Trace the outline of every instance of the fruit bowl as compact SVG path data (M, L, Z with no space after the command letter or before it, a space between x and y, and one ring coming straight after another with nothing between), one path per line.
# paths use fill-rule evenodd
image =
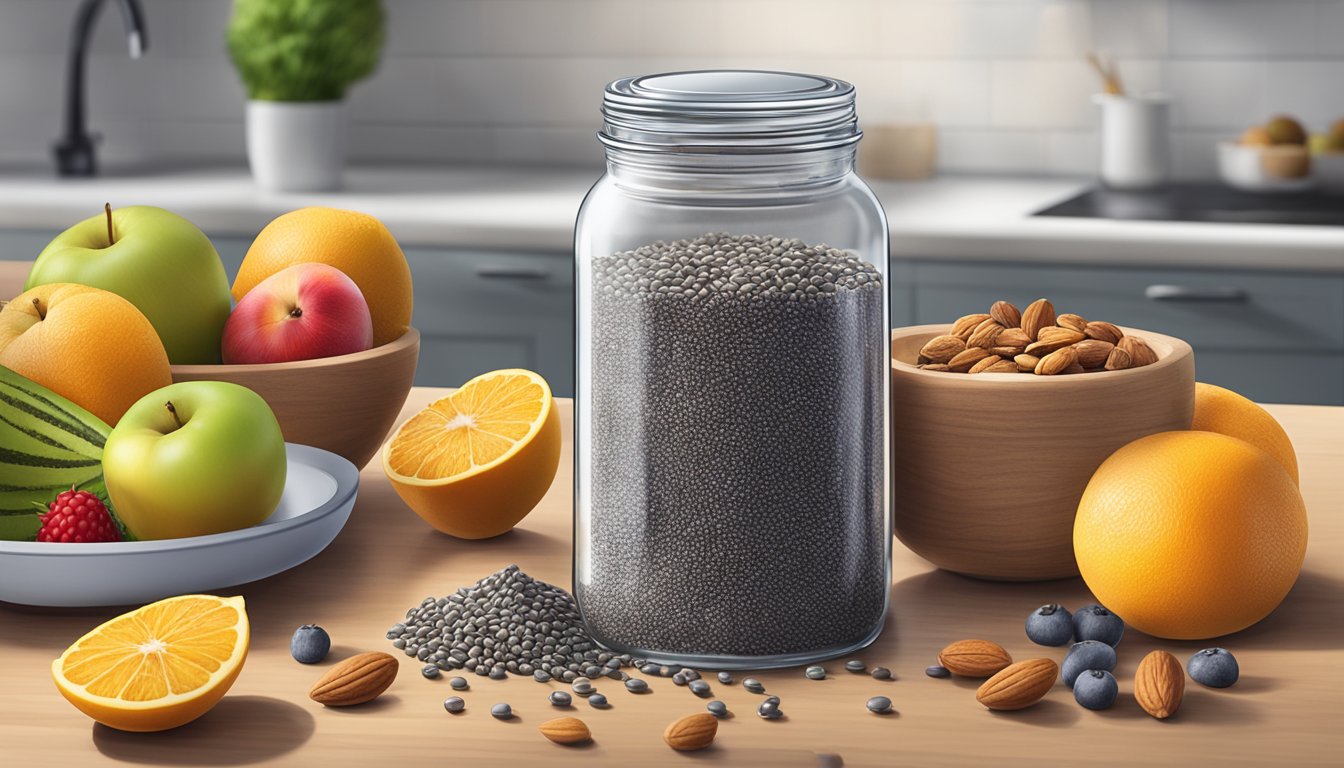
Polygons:
M1078 572L1073 554L1072 529L1079 500L1094 470L1116 449L1150 433L1191 428L1194 404L1194 358L1190 345L1179 339L1125 327L1124 333L1144 339L1158 356L1157 362L1140 368L1053 376L1007 373L962 374L922 370L915 364L920 349L930 338L950 332L950 325L927 325L893 329L891 343L892 484L895 490L894 528L899 539L910 549L941 568L971 576L999 580L1040 580L1075 576Z
M1220 177L1229 187L1248 192L1300 192L1314 188L1316 181L1311 174L1312 158L1303 146L1247 146L1231 141L1221 141L1218 145L1218 165Z
M343 527L355 503L358 487L358 470L347 461L331 453L303 445L287 444L287 476L283 494L276 510L261 524L231 532L175 539L85 544L0 541L0 601L33 606L74 607L139 604L173 595L212 591L265 578L303 563L325 549Z
M174 382L204 380L226 381L248 387L262 396L273 409L287 442L309 445L336 453L361 469L377 452L395 423L413 382L421 337L413 327L395 341L361 352L332 357L284 363L237 365L175 365L171 368Z

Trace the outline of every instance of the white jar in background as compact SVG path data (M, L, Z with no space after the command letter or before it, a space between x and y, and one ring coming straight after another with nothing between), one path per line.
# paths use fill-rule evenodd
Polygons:
M1169 100L1163 95L1129 95L1097 94L1094 99L1102 108L1101 133L1101 179L1109 187L1127 190L1148 189L1164 185L1168 181L1170 160L1169 119Z

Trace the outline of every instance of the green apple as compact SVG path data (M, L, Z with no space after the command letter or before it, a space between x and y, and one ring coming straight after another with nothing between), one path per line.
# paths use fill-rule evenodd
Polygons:
M122 522L139 540L164 539L219 533L254 526L273 513L280 499L286 479L286 450L280 427L268 404L252 390L232 383L212 381L190 381L173 384L150 393L132 405L108 436L103 455L103 472L107 490Z
M115 209L84 220L57 236L40 254L28 276L24 290L48 283L78 283L117 293L137 307L153 324L173 364L206 364L219 362L222 331L230 311L230 287L220 258L207 236L190 221L166 210L146 205Z

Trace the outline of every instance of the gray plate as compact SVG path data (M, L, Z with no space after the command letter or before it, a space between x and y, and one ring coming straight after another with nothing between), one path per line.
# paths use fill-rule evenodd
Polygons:
M356 500L359 476L353 464L335 454L310 446L287 444L287 478L281 501L273 514L259 525L232 532L171 540L84 544L0 541L0 601L34 606L77 607L142 604L169 596L212 591L265 578L301 564L325 549L345 525Z

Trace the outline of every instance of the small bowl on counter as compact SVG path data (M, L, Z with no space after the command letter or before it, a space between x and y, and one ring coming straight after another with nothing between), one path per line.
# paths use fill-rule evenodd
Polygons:
M1248 192L1303 192L1315 187L1316 179L1312 172L1313 157L1304 145L1282 145L1262 146L1241 144L1235 141L1225 140L1218 143L1218 165L1220 177L1229 187Z
M1140 368L1048 376L1025 373L952 373L918 368L919 351L931 338L951 332L951 325L926 325L894 329L891 336L892 483L895 489L894 530L906 547L943 569L978 578L1014 581L1057 579L1078 575L1071 537L1078 503L1094 471L1115 449L1151 433L1191 428L1194 405L1194 360L1192 348L1180 339L1135 329L1121 329L1146 341L1159 359Z
M206 380L230 382L244 386L260 394L272 408L287 442L313 446L335 453L361 468L376 454L391 431L412 385L419 353L420 335L413 327L395 341L353 354L283 363L230 365L172 365L173 382Z

